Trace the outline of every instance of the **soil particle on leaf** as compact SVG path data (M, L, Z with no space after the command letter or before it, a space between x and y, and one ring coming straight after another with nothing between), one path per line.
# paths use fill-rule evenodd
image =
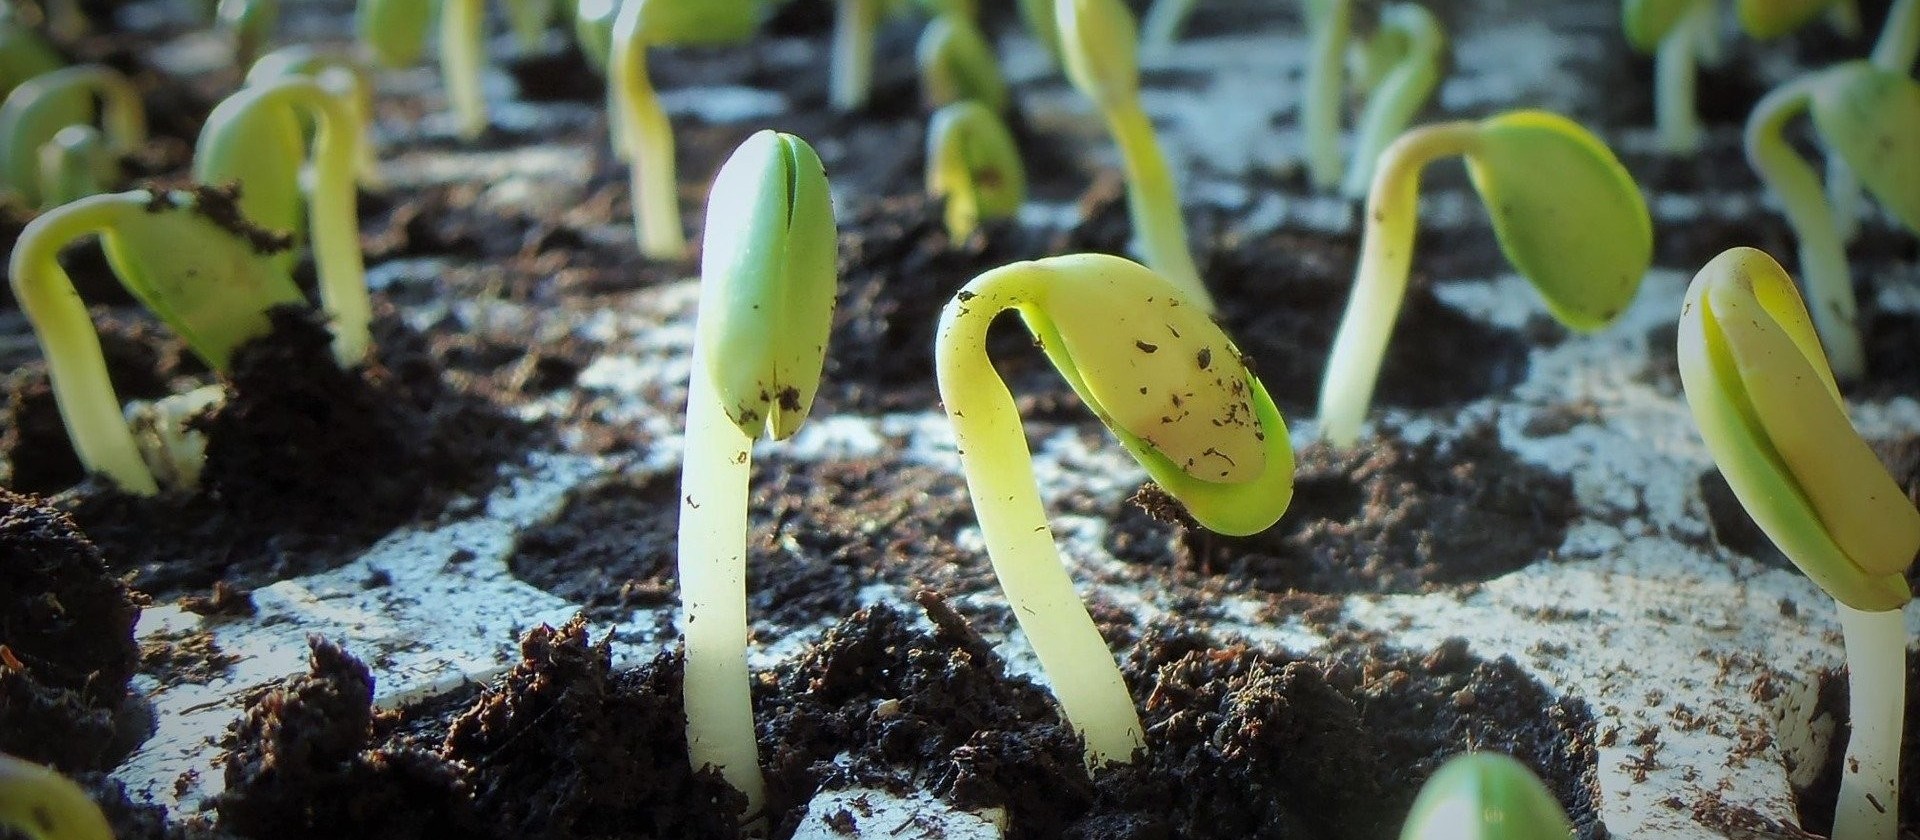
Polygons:
M1159 503L1165 492L1151 486L1142 491L1148 505L1129 503L1119 512L1107 545L1119 559L1222 578L1229 587L1273 591L1301 590L1320 593L1429 591L1439 586L1492 579L1550 555L1560 544L1577 509L1569 479L1524 463L1501 446L1495 426L1480 424L1451 439L1406 443L1390 430L1343 452L1315 442L1299 452L1293 503L1277 525L1264 533L1242 538L1220 536L1190 522L1175 502ZM1154 522L1154 516L1174 519L1171 553L1161 524Z
M140 655L132 633L145 600L109 572L99 550L66 517L37 499L0 490L0 751L54 766L66 772L107 768L144 736L144 717L133 713L128 688Z
M456 768L434 754L408 748L374 749L376 718L372 705L374 681L366 665L336 645L314 636L310 641L310 671L252 700L230 736L224 766L226 789L216 800L222 828L249 838L327 838L347 836L394 838L449 838L481 836Z
M1605 836L1595 814L1595 756L1592 715L1580 701L1554 697L1510 660L1480 661L1457 639L1425 653L1359 646L1323 659L1265 652L1214 640L1192 629L1153 627L1125 659L1123 671L1143 710L1149 750L1140 764L1110 768L1095 776L1099 802L1062 836L1077 838L1203 838L1280 837L1374 838L1394 836L1420 785L1448 756L1474 748L1512 754L1538 772L1568 810L1583 837Z
M115 568L134 570L136 587L157 594L206 586L221 578L244 587L318 570L342 562L395 527L433 513L458 495L483 492L501 463L517 454L533 433L485 402L448 387L422 339L389 316L376 320L377 359L349 373L333 363L329 332L304 311L284 307L273 312L274 333L236 351L226 404L198 421L210 441L199 490L142 498L108 489L66 497L69 512L107 552Z
M445 741L444 757L465 766L475 806L500 837L533 840L590 837L657 838L733 838L746 800L714 772L694 773L688 764L680 656L667 651L634 671L613 672L608 642L589 643L584 619L577 619L560 629L537 627L521 641L522 662L454 721Z
M1007 676L1002 662L941 597L925 591L918 599L934 626L930 632L898 609L879 604L857 611L762 685L755 698L777 837L790 836L802 808L816 790L863 785L929 789L966 807L1007 807L1016 838L1057 838L1063 823L1092 802L1093 790L1082 763L1080 743L1059 720L1050 694L1028 680Z

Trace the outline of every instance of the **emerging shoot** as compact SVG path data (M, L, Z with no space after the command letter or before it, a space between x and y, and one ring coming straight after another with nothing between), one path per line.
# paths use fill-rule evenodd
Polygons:
M926 177L928 195L946 199L944 218L950 239L957 242L970 236L982 220L1012 218L1026 198L1026 176L1016 143L1003 122L990 108L976 101L964 101L947 106L934 114L928 131Z
M28 840L113 840L113 833L106 818L84 789L68 778L49 768L11 756L0 754L0 826L9 834L17 833Z
M32 78L65 67L65 62L59 53L40 33L18 19L10 4L0 8L0 98L8 95L14 88Z
M1704 141L1705 130L1696 110L1696 70L1703 41L1711 36L1716 22L1713 0L1625 0L1622 9L1623 25L1631 45L1640 51L1655 53L1655 90L1656 130L1661 148L1670 154L1683 155L1697 152Z
M692 767L713 766L747 796L750 819L764 808L764 784L758 763L746 654L747 504L753 442L764 432L776 440L791 437L806 417L819 383L834 305L837 237L825 173L813 149L797 137L763 130L746 140L721 169L712 187L702 252L701 291L689 388L678 546L685 646L685 702Z
M1373 37L1373 55L1395 59L1368 97L1358 123L1352 160L1341 187L1343 195L1356 199L1364 198L1371 181L1377 160L1388 144L1402 133L1440 83L1447 44L1438 20L1423 6L1412 3L1394 3L1381 10L1379 27Z
M1129 216L1143 261L1175 286L1182 295L1210 314L1216 308L1200 277L1189 248L1176 185L1156 139L1151 122L1139 104L1139 78L1134 17L1121 0L1056 0L1055 10L1067 75L1077 89L1094 101L1104 115L1121 153L1126 176Z
M275 231L309 231L318 276L321 307L332 323L335 359L345 368L361 363L371 346L371 307L359 237L354 175L358 162L358 148L365 131L358 114L352 73L332 68L316 78L282 77L244 87L214 109L196 142L194 172L196 180L210 184L238 183L241 187L240 210L251 223ZM310 159L313 165L313 186L306 200L308 225L301 226L300 169ZM302 118L317 127L310 147L302 140ZM281 257L283 268L290 268L290 255Z
M640 253L652 259L677 260L686 257L687 243L682 227L675 170L675 148L671 125L651 84L645 65L645 50L652 45L725 43L749 38L759 20L759 0L624 0L615 19L609 78L616 150L629 164L634 221Z
M43 74L13 89L0 108L0 188L33 207L46 207L52 204L43 188L47 177L42 168L44 150L65 127L93 124L96 96L105 105L101 117L107 153L114 158L134 151L147 140L146 113L138 92L124 75L102 65L80 65Z
M1352 0L1304 0L1305 11L1310 37L1305 96L1303 100L1300 121L1306 144L1306 159L1310 182L1316 189L1331 190L1340 184L1342 161L1339 145L1344 66L1343 55L1351 32Z
M418 61L424 50L438 0L360 0L356 6L355 23L357 39L383 65L394 68L410 66Z
M1504 754L1485 752L1461 754L1447 761L1421 788L1400 834L1400 840L1571 840L1574 831L1560 803L1527 766Z
M283 77L318 77L330 70L343 71L350 76L354 94L351 101L355 122L362 127L356 146L357 153L356 174L361 186L372 188L380 186L379 163L374 154L371 139L373 104L373 86L365 68L345 55L325 52L308 45L296 45L279 49L260 58L250 69L246 78L246 85L261 85Z
M1231 535L1253 534L1276 522L1292 497L1293 456L1284 422L1263 386L1243 364L1238 350L1208 314L1157 273L1119 257L1091 254L1062 256L1004 266L975 277L944 309L936 337L936 364L941 397L951 421L970 492L995 573L1073 728L1086 739L1088 766L1129 761L1144 744L1140 721L1116 666L1062 565L1035 482L1032 461L1012 397L986 354L987 329L999 314L1015 309L1066 382L1158 483L1208 529Z
M159 488L131 434L108 376L99 340L85 307L56 257L64 246L87 236L98 235L117 278L137 299L178 334L213 370L225 372L236 347L271 330L266 311L276 305L305 303L287 272L272 258L287 247L285 238L244 226L231 204L231 196L203 190L199 195L129 192L91 196L43 213L23 228L12 255L9 270L13 293L41 345L60 414L81 463L131 493L152 495Z
M244 67L252 65L271 38L279 16L279 0L220 0L217 13L218 25L228 32L233 44L235 65Z
M1368 407L1391 330L1406 290L1416 229L1419 177L1426 164L1441 157L1463 155L1472 181L1490 215L1502 251L1514 268L1531 282L1554 317L1567 327L1587 332L1603 328L1627 307L1652 259L1651 223L1644 199L1628 173L1603 143L1571 120L1548 112L1521 110L1482 120L1428 125L1407 132L1382 153L1367 202L1361 256L1349 302L1335 338L1319 401L1320 426L1327 442L1342 447L1354 444Z
M831 54L829 85L829 103L835 110L845 112L855 111L865 107L871 95L876 31L884 12L885 0L833 0L836 9Z
M938 16L927 25L918 42L916 56L920 71L923 100L929 108L937 109L964 100L978 101L996 112L1005 112L1009 102L1008 88L985 36L973 19L964 15L948 13Z
M1893 215L1911 230L1920 231L1920 83L1900 74L1887 72L1866 61L1855 61L1805 76L1768 93L1755 107L1745 127L1745 154L1765 185L1779 198L1799 244L1800 268L1814 321L1835 375L1844 383L1865 374L1865 352L1856 322L1857 308L1843 240L1817 170L1793 148L1785 135L1786 124L1802 111L1811 113L1816 135Z
M1906 634L1901 610L1911 597L1905 574L1920 547L1920 514L1852 426L1808 314L1788 274L1764 252L1737 247L1718 256L1697 274L1688 290L1679 322L1678 361L1685 394L1707 448L1738 499L1769 538L1810 578L1835 599L1843 630L1849 669L1851 726L1832 837L1836 840L1877 840L1896 836L1897 809L1874 804L1899 802L1899 750L1905 703Z

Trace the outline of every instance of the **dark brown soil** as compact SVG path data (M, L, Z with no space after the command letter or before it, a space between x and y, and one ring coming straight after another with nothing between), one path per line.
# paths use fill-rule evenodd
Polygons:
M109 572L99 550L76 529L70 519L38 499L0 490L0 752L48 764L68 773L109 768L146 735L147 719L137 700L129 698L128 687L140 657L132 633L145 600Z
M199 422L210 440L200 489L144 499L107 489L66 498L66 509L107 552L114 568L134 571L134 585L155 595L209 586L222 579L244 588L337 565L397 526L430 515L461 495L484 492L500 463L517 456L533 434L490 405L447 387L423 340L389 316L377 321L378 360L352 372L341 371L332 360L326 329L295 309L275 312L275 333L237 351L226 404Z
M1276 527L1247 538L1222 537L1193 524L1170 498L1151 486L1117 512L1107 546L1120 559L1167 568L1181 575L1218 576L1228 588L1327 593L1425 591L1442 586L1494 578L1553 555L1577 511L1568 479L1520 461L1499 444L1497 429L1484 423L1449 441L1404 442L1391 432L1343 452L1315 443L1298 453L1294 500Z

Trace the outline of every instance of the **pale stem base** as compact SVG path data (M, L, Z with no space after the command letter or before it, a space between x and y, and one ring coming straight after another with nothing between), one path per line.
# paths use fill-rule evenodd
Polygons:
M696 770L711 765L748 798L748 818L757 819L765 805L765 783L758 761L747 658L746 592L748 509L752 441L725 414L696 346L690 383L682 477L678 551L685 661L684 697L691 766Z
M458 133L467 140L475 139L485 132L488 122L487 108L480 80L485 62L484 27L484 5L481 0L447 0L441 5L442 26L439 46L443 79L450 105L455 114Z
M1836 809L1832 840L1891 840L1898 832L1900 750L1905 709L1907 635L1902 611L1862 612L1835 601L1844 635L1849 677L1849 713L1852 729L1842 766L1841 784Z
M613 115L621 122L614 138L624 143L629 167L635 231L641 253L650 259L679 260L686 256L689 247L682 227L677 188L675 147L671 124L652 87L645 66L645 45L616 38L608 77L619 105Z
M1660 44L1655 55L1656 95L1656 129L1661 148L1672 155L1695 154L1703 146L1705 131L1696 109L1696 90L1698 30L1711 22L1711 10L1708 2L1696 1Z
M844 112L857 111L865 106L871 94L875 44L875 32L880 14L879 0L835 0L836 10L831 53L829 101L833 109Z
M1302 105L1301 122L1306 144L1306 160L1310 181L1316 190L1333 190L1341 181L1343 163L1339 146L1340 118L1344 80L1344 53L1351 26L1351 0L1312 0L1308 5L1308 16L1311 29L1305 98Z

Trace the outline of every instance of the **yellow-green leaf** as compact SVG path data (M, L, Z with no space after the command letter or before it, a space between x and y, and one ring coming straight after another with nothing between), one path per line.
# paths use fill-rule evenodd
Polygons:
M1737 0L1736 7L1737 16L1743 28L1756 38L1769 39L1781 36L1800 28L1831 6L1835 0Z
M1810 111L1824 143L1841 156L1875 198L1913 231L1920 234L1920 82L1901 74L1884 71L1867 61L1856 61L1824 72L1814 90Z
M1703 0L1624 0L1622 7L1622 22L1627 39L1632 46L1643 52L1653 52L1667 36L1692 5Z

